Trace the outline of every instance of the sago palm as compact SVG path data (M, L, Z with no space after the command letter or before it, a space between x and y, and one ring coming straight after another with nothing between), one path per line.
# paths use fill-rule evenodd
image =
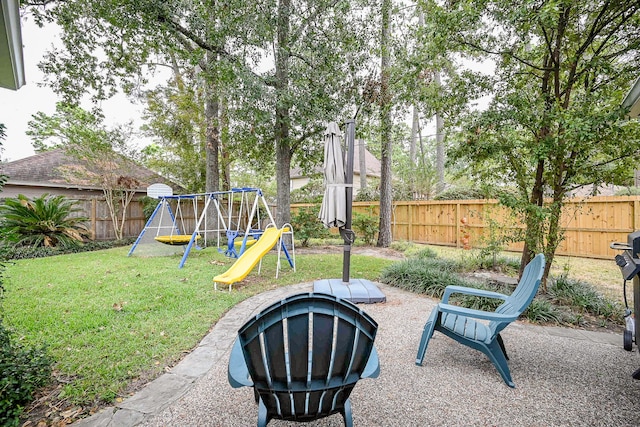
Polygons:
M4 205L0 205L0 232L5 242L10 242L16 245L37 247L41 246L52 247L73 245L83 241L83 238L90 234L84 223L88 220L86 217L70 216L82 210L75 206L76 202L68 199L63 196L51 196L46 194L32 200L22 194L15 198L6 199Z

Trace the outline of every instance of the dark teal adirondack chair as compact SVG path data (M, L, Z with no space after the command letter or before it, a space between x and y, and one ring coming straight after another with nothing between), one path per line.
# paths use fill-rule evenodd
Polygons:
M520 316L532 301L538 289L545 266L545 259L543 254L538 254L525 268L518 285L513 293L509 296L494 292L458 286L446 286L442 301L432 312L424 328L419 347L416 360L416 365L422 365L428 343L435 329L463 344L482 352L490 359L501 375L506 384L515 388L507 362L508 358L500 332ZM489 312L465 308L448 304L449 297L455 293L460 293L474 296L496 298L505 301L493 312ZM488 324L477 321L479 320L489 321Z
M253 387L259 405L257 426L265 426L273 418L294 421L306 422L338 413L342 414L346 426L353 426L349 395L360 378L379 376L379 359L374 346L377 324L370 316L350 302L331 295L319 293L307 293L292 296L270 306L248 322L240 329L231 354L228 370L228 382L235 388L246 386Z

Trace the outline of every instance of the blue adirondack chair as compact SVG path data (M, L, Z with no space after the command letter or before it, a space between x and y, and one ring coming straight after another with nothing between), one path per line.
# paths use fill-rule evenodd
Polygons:
M491 361L498 370L506 384L515 388L507 362L508 358L500 332L520 316L532 301L538 289L545 266L545 259L543 254L538 254L525 268L519 283L513 293L509 296L494 292L458 286L447 286L441 303L436 306L425 325L419 346L416 361L417 366L422 364L429 341L435 330L439 331L462 344L483 352ZM489 312L465 308L448 304L449 297L455 293L460 293L470 295L500 299L504 301L494 312ZM477 320L490 321L486 324Z
M342 414L346 426L353 426L350 399L350 393L359 379L369 377L376 378L379 374L379 359L374 346L377 324L370 316L350 302L331 295L319 293L307 293L291 296L268 307L244 325L239 331L231 353L228 369L228 381L235 388L246 386L253 387L256 400L259 404L257 426L265 426L273 418L294 421L306 422L338 413Z

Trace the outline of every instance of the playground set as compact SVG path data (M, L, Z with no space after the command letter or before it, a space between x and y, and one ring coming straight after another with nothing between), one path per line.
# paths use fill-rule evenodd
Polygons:
M281 255L284 254L291 268L295 269L295 250L293 240L293 227L289 224L284 224L282 228L277 228L272 214L261 190L257 188L247 187L215 192L196 194L174 195L171 188L163 184L153 184L147 191L148 196L160 200L129 252L128 257L135 253L150 256L183 254L178 267L183 268L191 249L198 250L214 244L218 247L218 251L237 260L226 272L214 278L214 284L223 283L229 285L229 291L233 283L243 280L258 262L260 271L262 258L277 245L277 260L276 279L281 266ZM290 242L290 250L284 241ZM263 228L262 223L268 224ZM267 218L260 217L266 214Z

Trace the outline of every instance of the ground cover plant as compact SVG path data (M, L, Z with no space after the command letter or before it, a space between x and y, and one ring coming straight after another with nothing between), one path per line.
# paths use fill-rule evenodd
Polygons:
M383 270L380 281L384 283L431 296L440 299L447 285L467 286L509 294L514 291L515 285L489 279L479 279L471 273L486 269L488 265L492 265L495 273L505 274L511 277L517 277L518 259L505 253L493 258L489 264L481 251L468 251L402 243L393 245L407 255L407 260L392 265ZM622 328L624 311L622 303L622 288L616 297L607 296L595 286L583 279L569 277L569 269L566 264L561 269L557 266L553 271L559 275L551 275L549 288L547 293L540 291L523 316L533 323L551 323L587 327L605 327L615 330ZM465 307L490 311L494 310L501 302L493 299L454 295L452 301ZM611 261L611 272L617 274L615 263ZM598 261L588 260L593 263Z
M44 347L26 347L21 343L13 338L11 332L4 325L0 317L0 370L1 374L0 379L0 426L14 426L19 425L20 417L24 407L30 403L36 389L47 384L50 378L52 362Z
M297 273L289 270L285 261L278 279L274 279L276 262L275 255L268 254L263 261L261 276L254 271L231 291L214 291L212 278L227 269L235 260L222 256L213 248L192 252L184 268L178 270L179 257L140 258L127 256L128 246L104 250L13 261L6 270L6 297L3 303L5 320L19 335L22 342L37 346L46 344L50 355L55 360L54 373L55 384L43 392L38 409L51 412L50 419L61 418L63 413L83 416L105 403L128 397L128 393L171 367L196 345L223 314L237 303L253 295L275 287L342 275L342 258L341 253L297 255ZM381 270L393 261L353 255L351 269L353 276L376 280Z

